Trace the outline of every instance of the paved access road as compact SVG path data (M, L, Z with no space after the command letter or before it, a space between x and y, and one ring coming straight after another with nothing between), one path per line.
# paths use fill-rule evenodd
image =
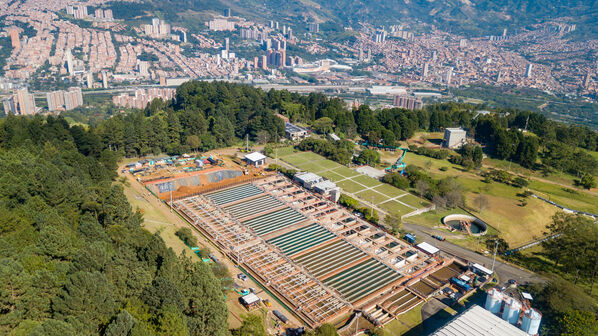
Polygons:
M437 231L431 228L407 222L403 224L404 229L416 234L418 238L437 247L443 251L470 261L481 264L490 269L492 268L493 256L485 256L447 241L440 241L431 237L431 233L443 235L443 232ZM510 279L515 279L519 284L544 282L545 280L533 273L505 263L498 260L496 261L494 270L498 276L500 283L505 283Z

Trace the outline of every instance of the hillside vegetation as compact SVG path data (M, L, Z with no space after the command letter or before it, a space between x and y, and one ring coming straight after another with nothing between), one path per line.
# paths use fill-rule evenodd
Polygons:
M63 118L43 117L26 118L9 116L0 123L0 241L0 334L26 335L227 335L227 311L219 282L207 265L176 255L157 234L152 235L141 227L142 215L132 211L120 186L111 183L115 173L117 155L101 146L93 147L88 133L77 127L69 127Z

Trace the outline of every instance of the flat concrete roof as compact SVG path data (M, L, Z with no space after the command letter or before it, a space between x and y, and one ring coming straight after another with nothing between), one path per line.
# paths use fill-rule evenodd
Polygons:
M464 129L460 128L446 128L445 130L449 131L450 132L467 132Z
M245 155L245 159L249 160L250 161L255 162L266 159L266 156L258 152L255 152Z
M447 324L435 332L432 336L529 336L527 333L481 307L477 305L474 305L452 320Z
M313 188L317 188L325 191L337 188L337 185L334 183L328 180L323 180L325 181L322 181L313 185Z
M320 180L322 179L322 177L316 174L309 172L305 172L303 173L297 173L295 174L295 178L305 183L307 183Z

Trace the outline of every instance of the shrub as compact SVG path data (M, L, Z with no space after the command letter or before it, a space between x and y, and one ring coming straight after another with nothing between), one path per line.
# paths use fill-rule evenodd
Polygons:
M190 228L186 227L183 227L176 231L175 235L181 239L184 243L190 247L198 246L197 245L197 239L193 234L193 233Z

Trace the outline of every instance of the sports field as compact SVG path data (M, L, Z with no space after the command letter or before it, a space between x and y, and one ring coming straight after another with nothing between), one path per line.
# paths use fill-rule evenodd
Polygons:
M346 192L357 199L367 202L372 202L393 215L401 216L429 205L427 201L410 194L405 191L384 183L355 171L347 167L325 158L312 152L295 152L285 151L285 155L281 157L279 152L279 157L284 161L302 170L312 172L327 178L334 182Z

